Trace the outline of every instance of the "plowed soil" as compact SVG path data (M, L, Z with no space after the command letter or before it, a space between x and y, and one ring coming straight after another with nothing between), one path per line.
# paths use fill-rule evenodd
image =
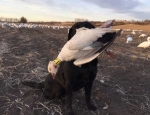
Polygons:
M44 97L42 91L40 90L21 85L20 82L26 80L31 81L35 81L39 82L43 81L48 73L47 69L47 65L49 61L55 58L60 50L67 40L68 29L50 29L46 28L40 29L41 28L33 29L11 29L10 31L6 31L0 27L0 115L62 115L64 110L65 104L65 98L60 100L49 100ZM97 76L92 89L92 102L98 107L97 111L89 111L85 105L84 90L82 89L74 93L73 94L73 110L76 115L150 115L150 48L145 49L141 48L136 48L138 44L146 40L146 38L139 38L140 33L136 33L133 37L134 39L132 43L126 45L126 36L132 32L123 32L116 40L109 49L111 51L115 54L116 59L113 59L104 54L98 57L99 61L98 67L99 71L98 70ZM145 33L150 35L150 33L142 32Z

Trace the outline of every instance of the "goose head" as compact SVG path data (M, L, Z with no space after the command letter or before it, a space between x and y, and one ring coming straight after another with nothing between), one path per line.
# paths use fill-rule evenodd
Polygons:
M149 38L148 36L147 41L150 42L150 37Z
M48 72L51 73L51 74L53 78L54 80L59 67L59 64L58 66L53 63L55 62L51 61L50 61L48 65Z

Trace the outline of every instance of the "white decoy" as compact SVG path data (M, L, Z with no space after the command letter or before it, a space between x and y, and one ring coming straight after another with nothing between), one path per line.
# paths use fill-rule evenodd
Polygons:
M2 23L2 28L5 29L8 27L7 23L5 22L6 23Z
M142 34L138 37L140 38L141 37L146 37L148 35L144 34Z
M115 37L113 36L117 37L116 34L116 32L113 32L112 29L108 28L96 28L92 29L84 28L78 28L80 29L76 29L76 33L64 46L61 50L58 56L54 61L50 61L48 65L48 70L52 75L54 79L56 74L60 63L63 61L68 61L75 60L74 63L74 65L78 66L82 66L81 65L89 62L96 58L100 54L105 50L101 51L101 48L104 48L104 46L108 45L110 42ZM112 55L110 54L109 54L107 55Z
M136 34L135 31L132 31L131 34L135 35Z
M129 35L128 34L126 43L129 43L133 41L133 38Z
M147 41L145 41L139 44L137 47L141 47L146 48L150 46L150 36L149 38L148 36Z

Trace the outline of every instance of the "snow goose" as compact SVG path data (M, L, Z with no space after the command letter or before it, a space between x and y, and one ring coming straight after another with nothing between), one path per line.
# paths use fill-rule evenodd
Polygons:
M144 34L142 34L138 37L140 38L141 37L146 37L148 35Z
M96 58L99 55L110 46L118 35L120 35L121 29L116 35L116 32L112 32L112 29L110 28L94 28L90 29L84 28L78 28L80 29L76 29L76 34L65 44L61 50L61 51L58 56L54 61L50 61L48 65L48 70L52 75L54 79L56 74L60 63L64 61L68 61L75 60L74 63L74 65L78 66L82 66L81 65L89 62ZM107 52L109 56L109 52L106 51Z
M133 41L133 39L130 34L129 36L128 34L126 43L129 43Z
M132 31L131 34L134 35L136 34L135 31Z
M148 36L147 41L145 41L139 44L137 47L141 47L146 48L150 46L150 36L149 38Z

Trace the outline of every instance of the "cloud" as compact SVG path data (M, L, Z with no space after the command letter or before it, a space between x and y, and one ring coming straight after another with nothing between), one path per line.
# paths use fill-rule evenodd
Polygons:
M133 16L137 18L142 20L149 19L150 19L150 12L142 12L138 11L134 11L130 14Z
M92 3L97 5L102 8L108 8L113 10L117 12L126 12L130 11L136 7L142 4L138 1L132 0L114 0L116 1L112 0L91 0L93 1L89 0L83 0L85 1L92 2Z
M26 4L31 4L34 5L32 4L37 5L51 5L55 2L52 0L15 0L13 1L18 1L22 2Z
M68 0L0 0L0 14L3 12L9 16L11 14L18 15L18 17L22 15L25 15L31 19L31 17L35 18L37 20L41 20L43 16L43 20L55 20L53 19L60 20L73 20L76 18L85 18L89 20L105 20L113 18L114 19L128 19L126 20L135 19L148 19L149 18L150 11L149 6L150 8L150 1L148 0L76 0L76 2ZM3 7L6 6L8 7Z
M141 10L136 10L136 8L144 6L146 3L147 2L149 1L145 0L141 1L143 0L83 0L83 1L92 3L101 8L109 9L113 11L114 13L123 14L129 15L139 19L147 19L149 17L148 14L149 13L150 13L150 12L140 11Z
M29 8L29 6L33 7L31 6L36 7L42 8L49 7L53 6L55 2L52 0L1 0L0 2L2 2L4 4L10 5L17 8L17 6L23 6L21 7L28 6Z

